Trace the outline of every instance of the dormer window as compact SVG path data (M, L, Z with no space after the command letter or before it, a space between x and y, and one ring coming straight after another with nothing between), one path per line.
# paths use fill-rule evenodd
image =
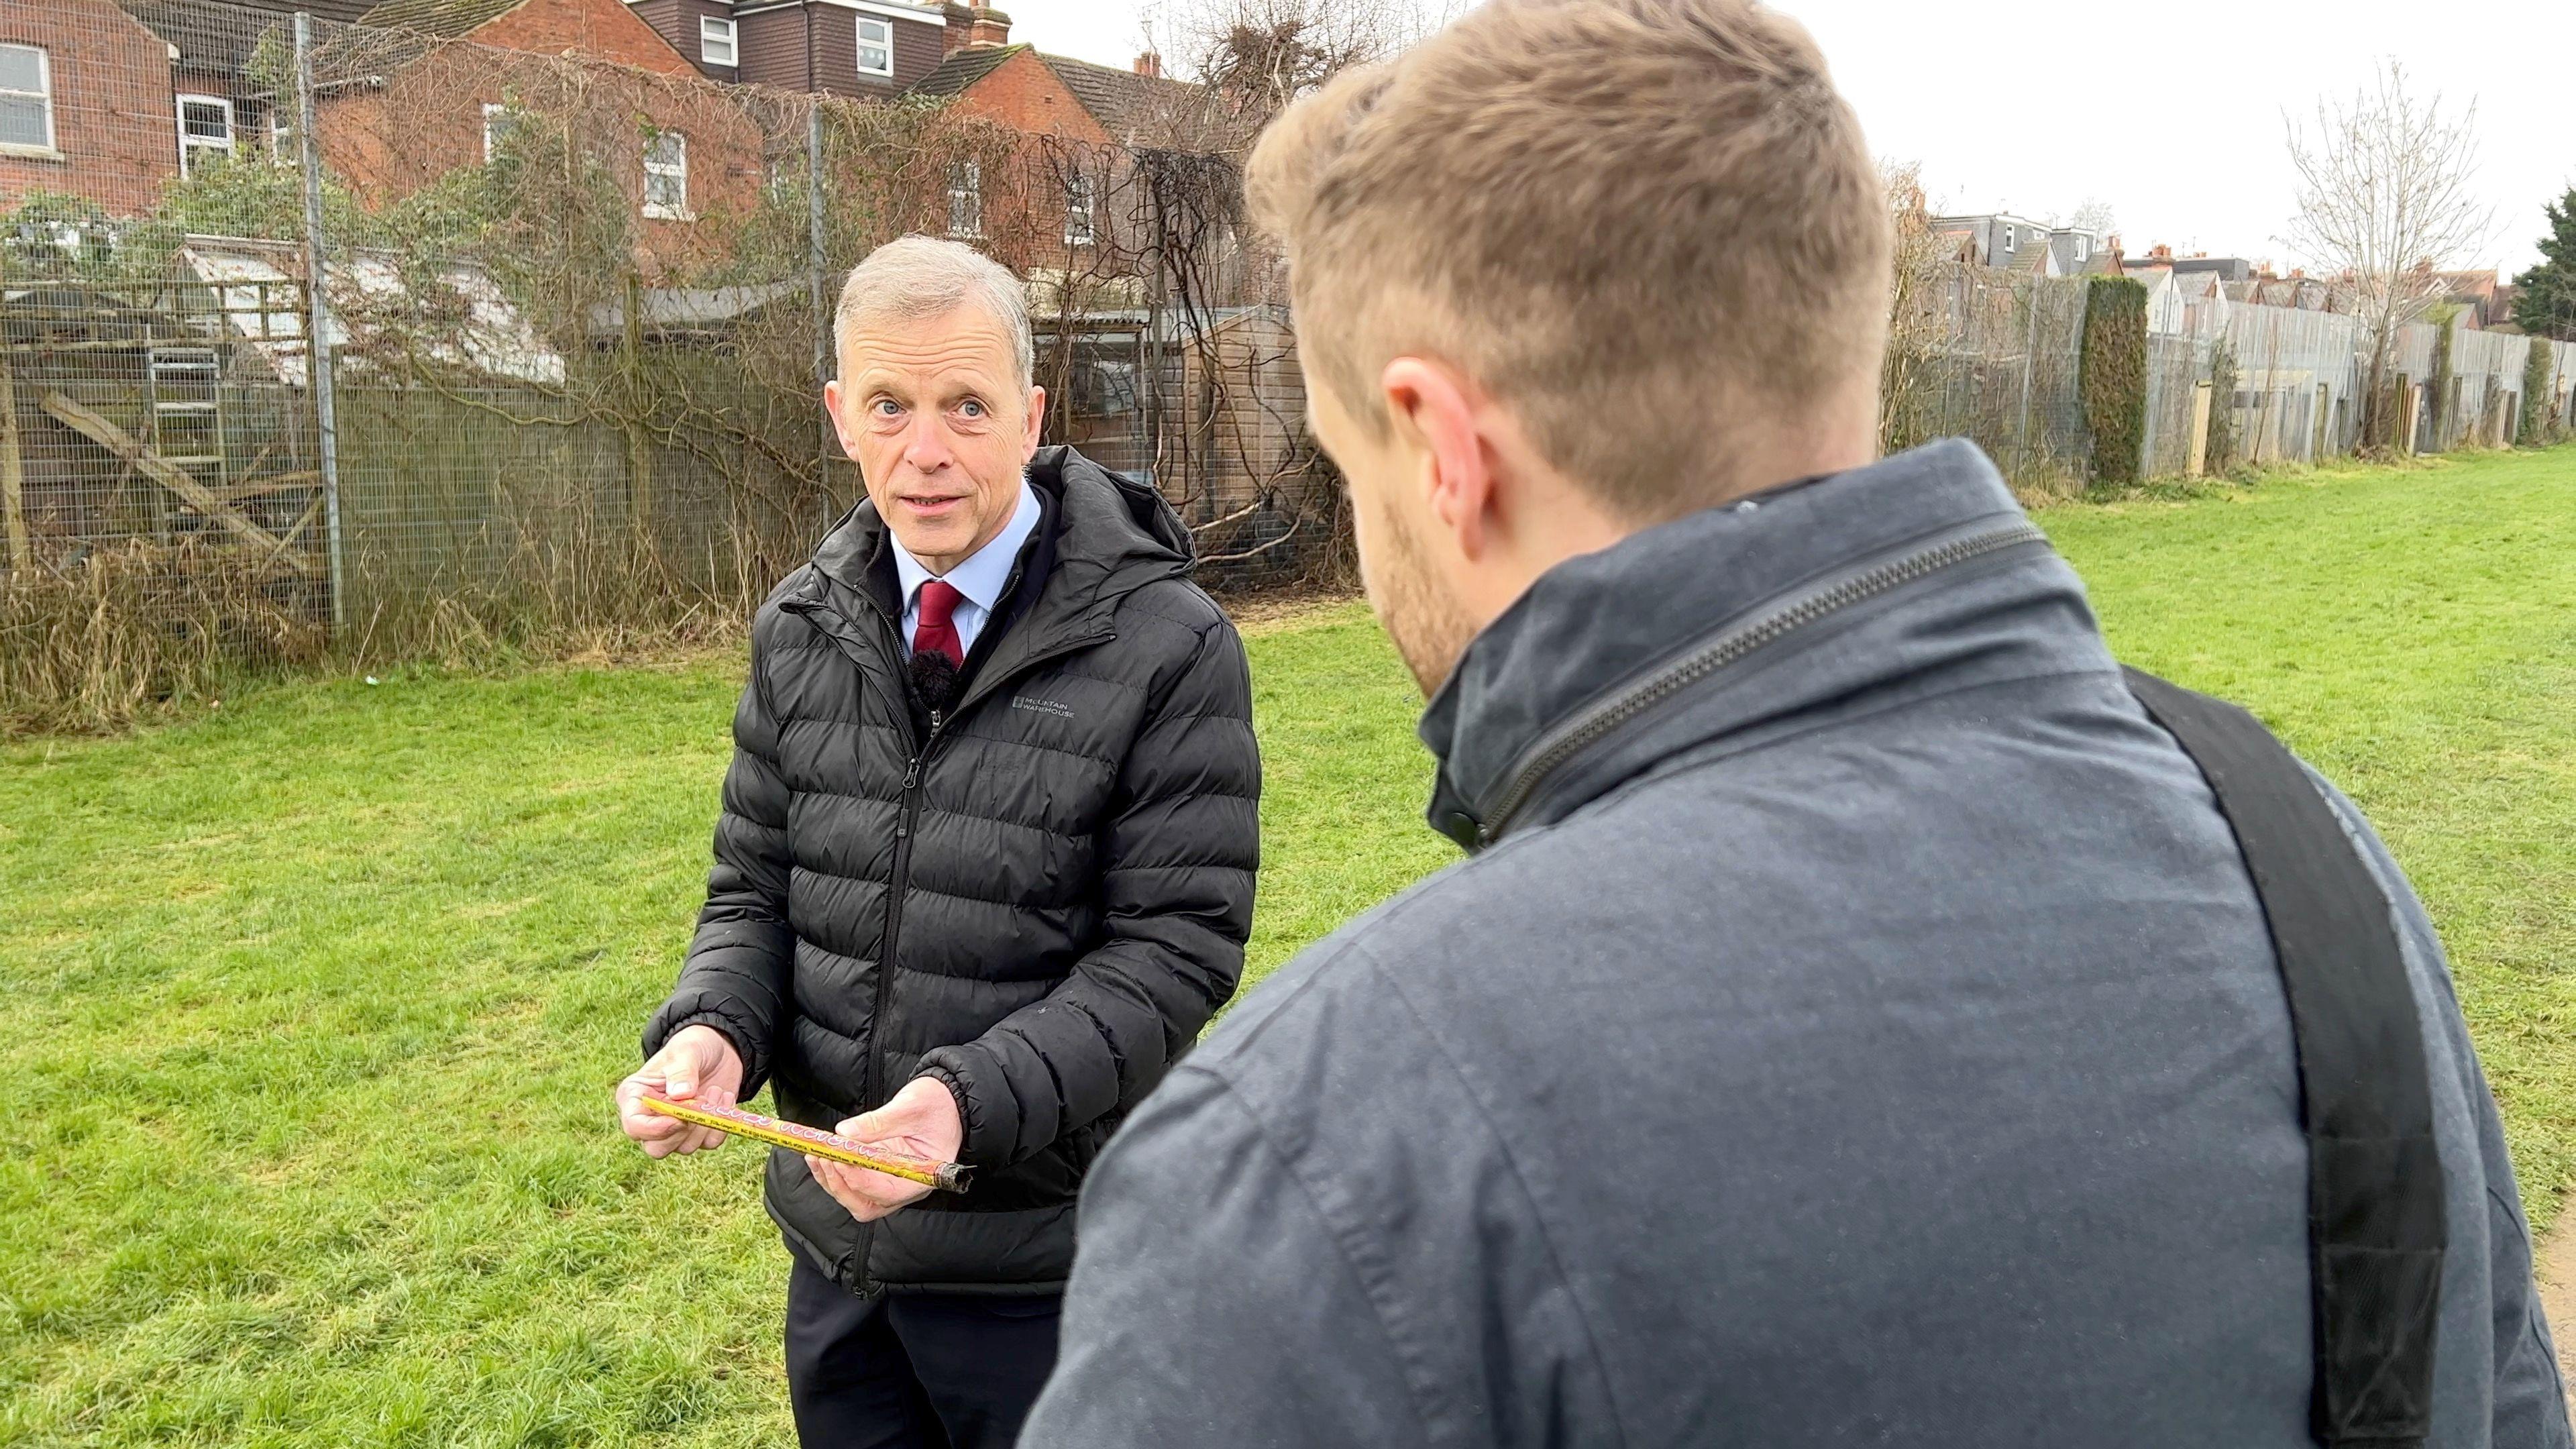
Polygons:
M699 22L702 63L711 66L733 67L738 65L737 31L734 20L702 16Z
M2015 227L2008 224L2003 228L2003 249L2007 252L2015 250L2017 245L2017 231Z
M894 72L892 49L892 21L862 15L856 19L857 71L864 76L891 78Z

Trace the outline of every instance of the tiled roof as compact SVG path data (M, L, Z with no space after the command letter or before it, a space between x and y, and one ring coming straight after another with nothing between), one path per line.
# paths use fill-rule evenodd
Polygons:
M442 37L455 37L463 35L517 7L525 0L387 0L362 16L363 23L373 26L405 29Z
M1195 85L1060 56L1037 53L1073 97L1116 140L1123 142L1157 131L1157 124L1199 94ZM1012 57L1034 49L1027 44L969 47L948 55L940 65L910 88L912 93L936 97L961 95Z
M276 31L291 34L292 17L266 9L198 3L194 0L116 0L122 10L177 51L176 69L181 76L207 76L232 79L242 76L264 36Z
M945 57L937 68L912 85L911 92L928 96L951 96L959 94L979 81L1011 57L1032 48L1025 44L1001 46L982 46L965 48Z
M1042 55L1045 62L1082 105L1114 139L1124 141L1141 132L1158 130L1156 123L1195 98L1198 88L1188 83L1157 77L1149 77L1127 70L1055 55Z

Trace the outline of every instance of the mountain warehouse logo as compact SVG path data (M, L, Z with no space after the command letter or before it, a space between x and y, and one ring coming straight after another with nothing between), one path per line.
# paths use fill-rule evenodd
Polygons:
M1011 702L1011 708L1028 710L1067 719L1074 719L1074 712L1069 706L1053 700L1025 695L1015 695Z

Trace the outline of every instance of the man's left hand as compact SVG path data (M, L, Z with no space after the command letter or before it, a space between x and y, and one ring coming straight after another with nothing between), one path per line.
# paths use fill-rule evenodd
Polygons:
M842 1121L835 1131L869 1147L943 1163L955 1161L962 1143L962 1120L951 1090L937 1078L921 1077L908 1082L884 1107ZM929 1187L886 1174L807 1156L808 1167L828 1193L862 1223L877 1220L929 1194Z

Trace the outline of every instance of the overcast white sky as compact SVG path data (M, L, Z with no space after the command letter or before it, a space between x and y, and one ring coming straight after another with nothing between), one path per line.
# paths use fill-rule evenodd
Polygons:
M2543 206L2576 181L2576 86L2544 76L2576 52L2576 3L2558 0L2172 0L2166 4L1956 5L1924 0L1773 0L1816 34L1880 157L1920 161L1933 199L1953 211L2010 210L2039 219L2066 218L2089 198L2109 202L2131 254L2161 240L2180 250L2296 261L2281 242L2293 204L2282 112L2309 117L2320 94L2349 95L2389 53L2404 59L2418 89L2441 92L2447 110L2475 100L2482 161L2478 186L2496 208L2497 233L2480 262L2518 271L2536 261ZM995 0L1014 17L1014 39L1101 63L1128 64L1143 34L1140 0Z

